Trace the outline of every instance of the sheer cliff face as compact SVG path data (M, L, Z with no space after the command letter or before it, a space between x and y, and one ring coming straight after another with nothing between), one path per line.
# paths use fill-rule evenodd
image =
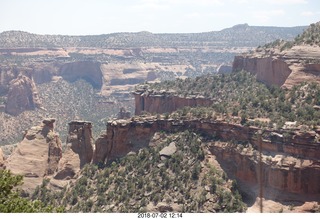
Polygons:
M157 130L158 126L155 126L153 122L147 123L126 123L125 120L120 120L113 122L109 122L107 125L107 133L104 135L102 135L96 140L95 145L96 149L94 153L93 163L101 163L108 162L121 157L125 156L128 152L132 151L136 151L141 148L147 146L152 136Z
M36 186L42 184L43 177L51 175L57 170L58 164L60 159L62 155L61 142L58 134L53 131L53 126L55 119L45 119L41 125L33 127L25 133L22 142L19 143L16 149L10 157L5 161L5 165L7 169L11 170L15 174L20 174L24 176L24 183L22 187L28 191L32 191Z
M231 145L226 146L222 146L218 144L212 144L210 148L213 154L215 154L219 162L224 168L228 174L230 176L234 177L242 182L252 185L258 185L261 176L262 184L268 191L265 195L266 198L274 199L278 197L281 198L281 191L312 196L313 195L320 194L320 188L319 184L320 176L320 166L317 159L305 158L299 158L287 155L279 154L275 156L269 156L263 153L262 156L262 172L260 176L258 159L260 158L257 152L251 151L248 149L240 149ZM269 193L273 191L272 195L267 193Z
M76 62L73 62L62 65L60 69L58 74L62 76L65 80L72 82L77 81L75 80L83 79L90 83L93 87L100 89L101 88L103 83L102 78L103 76L100 67L101 64L99 62L85 61L80 61Z
M154 113L170 113L177 110L177 109L182 108L188 106L192 107L201 106L211 106L213 102L212 100L201 97L187 97L185 98L177 96L173 94L164 92L160 93L150 93L145 90L138 90L133 93L135 98L135 115L141 115L143 111Z
M304 194L320 194L320 184L318 183L320 179L320 166L318 160L320 155L319 148L319 144L316 139L319 137L319 133L312 132L305 134L298 132L290 132L288 136L284 137L282 132L277 133L267 130L264 133L271 138L266 139L262 138L261 143L261 148L264 153L262 165L263 165L264 185L267 188L276 189L293 193ZM120 120L109 122L106 134L97 139L93 162L96 163L103 163L125 155L131 151L135 151L142 147L147 147L155 132L162 130L172 132L179 131L190 130L210 136L215 136L224 141L236 140L237 141L250 142L254 145L257 145L257 140L256 133L259 129L252 127L246 127L239 125L234 125L219 121L179 120L179 121L152 118L144 118L143 121L133 120ZM213 143L209 143L209 148L229 174L234 177L243 182L257 184L259 179L257 147L250 150L237 148L237 144L230 145L221 145ZM269 153L278 154L275 156L268 156Z
M285 82L288 77L291 73L291 70L286 62L282 60L270 57L264 58L251 57L241 56L236 56L234 60L233 67L233 71L238 71L243 70L247 71L256 75L258 80L268 85L273 85L282 86Z
M38 94L34 81L28 77L24 75L19 75L18 77L10 82L9 90L7 98L7 104L6 102L5 112L10 114L13 115L17 115L26 110L31 110L35 108L40 107L40 101L38 95Z
M82 121L73 121L69 123L69 129L67 141L67 149L59 163L58 171L54 178L57 179L64 179L71 178L86 164L91 162L92 160L94 148L94 144L92 136L92 126L90 122Z
M293 86L306 81L311 81L320 83L320 64L318 64L320 49L320 47L304 45L306 46L295 46L287 50L280 52L278 48L267 50L269 49L254 52L253 54L250 54L235 56L233 64L233 71L245 70L257 76L257 79L268 85L276 85L280 87L290 88Z

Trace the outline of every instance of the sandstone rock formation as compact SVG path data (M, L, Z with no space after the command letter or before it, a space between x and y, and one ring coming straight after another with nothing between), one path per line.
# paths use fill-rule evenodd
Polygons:
M78 61L76 62L67 63L63 65L62 65L60 69L58 74L68 81L73 82L81 78L85 80L90 83L93 87L100 89L101 88L103 83L102 78L102 73L100 68L100 64L99 62L87 61Z
M245 70L251 73L256 74L258 80L262 81L268 85L275 85L282 86L285 82L288 77L291 73L291 71L288 64L282 60L275 58L271 57L261 58L254 57L236 56L234 60L233 67L233 71Z
M258 146L257 134L258 128L226 123L222 121L188 120L173 120L157 119L154 117L146 117L142 121L136 120L120 120L107 122L107 133L96 140L96 150L94 156L93 162L98 163L112 160L123 156L131 151L136 151L142 147L146 147L156 131L160 130L173 132L177 131L190 130L209 136L215 136L222 140L228 141L232 140L246 142L251 142L254 150L248 151L248 149L242 151L237 149L232 145L222 147L215 145L210 146L212 151L222 163L226 163L227 172L235 176L238 180L255 184L258 182L257 155ZM261 149L265 154L263 160L263 172L265 176L264 187L275 189L292 193L313 195L314 194L320 194L320 187L319 183L320 177L319 153L320 144L317 139L319 138L319 133L312 132L304 133L297 131L286 130L276 133L271 130L265 130L263 136L272 136L269 138L263 137L260 143Z
M283 192L287 192L313 196L320 193L320 189L317 182L320 178L320 165L317 159L303 158L294 157L286 154L268 155L268 153L262 153L262 171L261 175L262 179L262 184L268 192L265 193L265 197L274 199L280 198ZM239 180L258 187L260 177L257 151L252 151L249 149L240 149L233 145L220 145L216 143L211 145L210 149L217 158L220 164L223 166L230 177L234 177Z
M51 175L57 170L58 164L62 154L61 142L58 134L54 132L53 125L56 119L45 119L41 125L32 127L30 130L26 131L22 141L18 145L15 151L11 155L5 162L6 168L10 170L15 174L19 174L24 176L24 183L22 188L29 192L33 190L36 186L41 184L44 177Z
M158 92L154 91L149 91L146 89L137 89L133 94L135 98L135 114L140 115L143 111L155 113L164 113L168 112L169 113L186 106L194 107L199 106L208 106L212 105L213 101L209 99L205 98L201 96L195 96L183 97L177 96L174 92L162 91Z
M127 123L128 120L109 121L107 125L107 130L106 134L102 135L96 140L95 145L96 149L94 154L93 161L95 163L103 163L106 161L108 162L113 159L122 157L131 151L136 151L141 148L147 146L151 138L151 134L156 131L152 125L153 122L146 126L144 123Z
M56 179L64 179L71 178L86 164L91 162L92 160L94 148L94 144L92 136L92 126L91 122L83 121L73 121L69 123L69 129L67 141L67 148L62 158L59 163L58 173L53 177Z
M237 71L244 70L256 75L257 79L268 85L275 85L290 88L295 85L305 81L314 81L320 83L320 65L317 61L319 58L320 47L304 46L295 46L289 50L280 52L277 48L271 51L257 51L252 54L248 54L239 56L235 56L233 64L233 71Z
M30 110L40 106L41 104L39 99L38 94L34 81L28 77L20 74L18 77L10 82L10 86L7 98L7 100L5 108L5 112L6 112L13 115L17 115L26 110Z

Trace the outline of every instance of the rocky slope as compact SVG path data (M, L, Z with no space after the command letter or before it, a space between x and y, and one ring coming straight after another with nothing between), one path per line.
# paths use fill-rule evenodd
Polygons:
M55 119L44 119L41 125L33 127L26 132L23 138L22 142L19 143L13 154L6 159L5 164L6 169L10 169L12 173L17 174L24 176L24 183L22 187L26 192L30 192L34 190L36 186L41 184L44 177L49 176L55 173L58 167L59 160L61 159L62 153L61 142L57 133L55 133L53 127Z
M223 171L212 156L203 143L203 137L192 132L186 131L173 133L156 132L146 146L138 151L132 152L109 165L103 165L99 167L95 165L86 165L81 171L76 179L62 190L55 193L48 191L46 185L41 185L32 196L39 198L46 203L64 205L69 212L160 212L243 212L246 208L237 189L235 182L227 178ZM185 146L192 144L193 148Z

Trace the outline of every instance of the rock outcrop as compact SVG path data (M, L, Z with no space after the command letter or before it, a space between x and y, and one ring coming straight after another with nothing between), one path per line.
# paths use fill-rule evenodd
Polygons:
M93 157L94 146L94 142L92 136L92 126L91 122L83 121L73 121L69 123L69 130L67 140L67 148L62 158L59 163L58 173L53 177L56 179L66 179L71 178L86 164L91 162Z
M37 89L34 82L32 78L30 79L29 77L20 74L18 77L10 82L10 86L7 98L7 100L5 108L5 112L10 114L13 115L17 115L26 110L31 110L41 106L41 104L38 95Z
M169 113L181 108L188 106L192 107L201 106L210 106L213 104L212 100L199 96L180 97L173 92L163 91L158 92L154 91L150 91L145 89L137 89L133 94L135 98L135 115L140 115L143 111L155 113Z
M62 155L61 141L58 134L54 132L53 125L56 119L44 119L41 125L33 127L25 133L22 142L19 143L15 151L8 158L5 162L6 168L10 170L15 174L19 174L24 176L24 183L22 188L29 192L33 190L36 186L41 184L44 177L52 175L57 169L59 161Z
M62 65L60 69L58 74L64 78L66 80L70 82L73 82L80 79L83 79L90 83L94 88L101 89L103 83L102 78L103 76L100 67L101 64L99 62L87 61L79 61L77 62L73 62Z
M261 174L260 173L258 159L259 161L259 155L256 150L251 150L248 148L242 149L230 144L226 145L215 143L210 145L210 149L230 177L234 177L239 180L248 184L258 186L261 178L262 184L268 192L265 193L265 197L269 199L276 199L280 198L282 192L287 192L306 195L315 198L320 195L320 188L318 182L320 179L320 162L316 159L300 158L291 156L286 154L279 153L276 155L268 155L268 153L262 153Z
M257 155L252 155L258 151L257 133L258 128L226 123L222 121L188 120L173 120L157 119L154 117L148 117L141 121L137 120L120 120L107 122L107 133L99 137L95 143L96 147L93 163L104 163L123 156L132 151L137 151L139 148L147 146L154 133L160 130L174 132L178 131L191 130L209 136L215 136L224 141L235 141L250 142L254 147L252 154L236 151L232 146L221 148L214 145L210 148L220 161L228 162L229 173L234 175L238 180L253 183L257 183L258 178L257 171ZM319 162L320 152L319 153L320 144L317 139L319 138L319 133L314 132L304 133L297 131L286 130L276 133L271 130L265 130L263 136L270 136L268 137L263 137L260 143L263 153L268 154L275 154L269 158L265 156L263 169L265 177L265 186L271 188L298 194L320 194L320 185L317 183L320 179L320 166Z
M244 70L256 75L257 79L268 85L276 85L280 87L290 88L293 86L305 81L314 81L320 83L320 64L318 64L320 47L304 46L296 46L288 50L280 52L279 49L257 51L251 54L235 56L233 64L233 71L237 71Z
M96 140L95 145L96 149L94 154L93 163L101 163L108 162L117 158L125 156L128 152L132 151L136 151L143 147L147 146L153 134L156 130L154 126L152 120L149 124L143 123L139 123L131 122L127 123L128 120L118 120L116 121L108 122L107 126L107 130L106 134L102 135Z

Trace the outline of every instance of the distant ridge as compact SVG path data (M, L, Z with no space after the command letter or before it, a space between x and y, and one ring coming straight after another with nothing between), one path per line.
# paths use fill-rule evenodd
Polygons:
M97 35L78 36L56 35L44 35L34 34L22 31L7 31L0 33L0 48L17 48L22 47L26 48L43 47L49 48L52 47L89 47L110 48L121 47L119 48L130 47L144 47L157 46L161 47L178 46L215 46L219 47L238 46L245 46L254 47L259 45L262 43L268 43L278 39L283 39L290 40L299 34L301 34L308 26L286 27L277 27L255 26L251 26L247 24L239 24L229 28L227 28L220 31L215 31L199 33L168 33L156 34L146 31L130 33L116 33Z

